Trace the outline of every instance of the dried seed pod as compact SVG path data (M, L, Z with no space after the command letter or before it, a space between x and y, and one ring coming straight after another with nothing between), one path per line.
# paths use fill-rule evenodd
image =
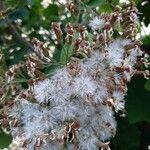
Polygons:
M27 72L29 76L34 77L39 77L43 76L43 73L39 70L43 68L43 64L41 60L39 60L39 59L36 55L35 53L33 53L29 54L26 58L26 62Z
M69 3L67 7L68 9L72 14L77 15L78 12L77 9L76 5L74 3L70 3L70 5Z
M125 50L129 50L135 48L139 48L142 44L142 42L138 40L136 41L134 41L134 42L124 46Z
M55 22L52 23L52 28L57 38L58 43L62 43L63 35L63 33L60 27L60 24Z
M52 51L42 42L37 39L34 38L32 41L32 42L34 45L35 50L38 55L39 55L41 60L43 60L47 62L50 62L51 60L52 55Z
M68 65L67 64L67 69L69 73L71 76L75 76L79 74L80 72L81 67L80 69L80 67L79 60L75 59L72 58L72 59Z

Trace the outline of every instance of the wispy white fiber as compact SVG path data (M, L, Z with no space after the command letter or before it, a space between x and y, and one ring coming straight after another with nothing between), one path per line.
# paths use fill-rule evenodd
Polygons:
M90 21L89 26L94 30L101 30L104 26L105 22L102 18L95 16L97 17L95 17L91 20Z

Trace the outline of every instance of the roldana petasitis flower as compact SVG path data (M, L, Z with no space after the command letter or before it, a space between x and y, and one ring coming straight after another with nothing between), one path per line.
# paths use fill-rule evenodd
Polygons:
M133 3L123 6L123 8L116 6L112 12L99 15L91 10L93 14L89 14L90 19L85 23L80 20L81 23L75 23L68 22L63 30L61 23L54 22L52 25L52 31L56 45L62 49L63 57L68 59L62 62L62 67L57 68L49 78L45 77L40 69L41 61L35 55L31 54L27 57L26 62L27 72L30 77L43 77L31 84L27 90L16 96L11 107L7 106L5 110L8 117L10 127L10 131L13 137L15 143L21 148L31 150L35 149L46 150L97 150L100 148L109 150L109 142L110 138L114 137L116 133L117 124L114 116L116 112L122 114L125 112L125 97L127 93L127 83L131 81L132 76L140 72L147 78L148 71L139 70L139 64L147 66L147 62L143 52L140 49L141 44L140 39L136 39L137 29L137 10ZM46 48L42 45L43 43L37 40L33 40L36 51L41 57L44 60L48 63L52 62L52 57ZM9 70L13 73L6 72L6 76L10 81L15 75L12 71L13 68ZM114 37L114 29L118 31L118 38ZM44 6L47 7L50 1L43 1ZM76 5L72 3L73 9L77 11L75 7ZM32 101L30 95L34 96L34 100ZM86 13L89 11L85 11L82 13ZM19 142L15 142L17 138ZM122 29L120 33L120 28Z

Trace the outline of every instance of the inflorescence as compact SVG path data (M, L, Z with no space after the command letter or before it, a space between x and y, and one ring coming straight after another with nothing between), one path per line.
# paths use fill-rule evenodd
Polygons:
M106 13L99 16L93 11L91 18L87 24L76 24L70 23L66 24L66 28L62 30L60 23L53 22L52 27L52 31L55 35L56 44L64 48L63 46L71 48L73 52L73 55L67 54L70 60L62 67L57 69L50 78L44 76L40 69L43 64L43 60L48 63L53 60L51 50L45 47L44 44L36 39L32 40L36 51L41 56L40 60L35 54L30 54L26 58L25 64L20 64L12 67L6 73L6 77L9 83L13 80L19 67L26 67L29 76L39 78L31 82L28 89L20 92L13 102L7 104L4 112L5 116L3 121L9 121L10 131L14 139L19 140L18 144L22 149L59 150L65 149L72 150L97 150L101 147L101 150L109 150L109 142L110 138L115 136L117 124L114 115L116 113L125 114L125 97L127 93L127 85L130 81L133 75L140 74L147 78L150 72L141 70L141 66L147 67L148 64L145 53L140 49L141 44L140 40L136 38L138 32L137 27L138 20L137 15L137 10L133 3L121 7L116 6L112 13ZM72 2L69 8L72 13L75 12L75 6ZM118 31L118 36L115 38L114 31Z

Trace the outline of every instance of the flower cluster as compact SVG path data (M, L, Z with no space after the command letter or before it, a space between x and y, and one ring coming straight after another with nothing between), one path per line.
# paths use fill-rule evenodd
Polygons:
M110 149L107 142L110 138L115 136L117 126L114 115L116 113L124 113L125 109L125 96L127 93L127 84L135 74L143 74L146 78L149 72L141 70L141 65L147 67L147 62L144 57L144 53L140 50L141 42L136 39L137 29L137 11L133 3L120 7L118 6L115 7L112 13L99 16L95 16L89 21L87 26L79 24L75 24L70 23L66 24L65 35L59 23L53 23L52 28L55 34L56 40L60 47L62 45L63 56L66 60L65 66L56 70L50 78L47 78L36 81L30 86L30 91L34 97L34 102L29 101L27 97L19 96L15 99L14 103L6 108L9 121L11 134L12 134L14 139L19 139L19 146L25 149L31 150L35 149L48 150L60 150L64 149L73 150L71 149L87 150ZM37 59L31 53L25 62L30 76L40 77L36 73L38 67L40 66ZM45 48L41 42L34 40L34 44L38 53L41 52L41 57L49 62L51 57L49 53L44 53ZM118 31L119 36L114 39L114 29L117 30L118 24L123 31Z

